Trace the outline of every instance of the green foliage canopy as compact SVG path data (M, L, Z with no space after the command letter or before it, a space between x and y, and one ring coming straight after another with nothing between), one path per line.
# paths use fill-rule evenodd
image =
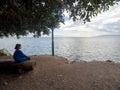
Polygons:
M85 22L89 22L91 17L95 16L103 11L105 11L109 9L109 7L114 5L119 0L115 1L117 0L0 0L0 37L6 36L7 37L11 35L12 36L26 35L29 33L33 33L35 37L38 37L42 35L40 34L49 34L51 29L57 28L61 22L64 23L64 12L66 9L69 13L71 19L72 18L75 22L75 20L80 19L84 21Z

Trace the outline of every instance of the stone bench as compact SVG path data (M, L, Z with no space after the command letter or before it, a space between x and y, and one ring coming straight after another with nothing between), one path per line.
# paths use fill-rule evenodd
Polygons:
M22 72L33 70L36 65L36 62L32 60L28 60L30 61L26 61L19 63L17 63L13 61L4 61L0 62L0 71L17 71L19 73L24 73Z

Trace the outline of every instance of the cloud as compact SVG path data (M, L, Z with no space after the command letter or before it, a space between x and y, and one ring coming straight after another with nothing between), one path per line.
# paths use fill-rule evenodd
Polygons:
M65 24L61 24L60 26L61 26L60 28L55 30L55 34L58 35L63 36L67 36L82 37L88 37L100 35L109 35L114 34L112 35L120 34L120 25L119 27L120 23L120 2L119 4L114 6L109 9L111 10L102 13L97 16L92 18L91 21L92 22L86 22L88 23L84 24L80 21L73 22L73 21L68 19L68 15L69 14L65 13L66 19Z

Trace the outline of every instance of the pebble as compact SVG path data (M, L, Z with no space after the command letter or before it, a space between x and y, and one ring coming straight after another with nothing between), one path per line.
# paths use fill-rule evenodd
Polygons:
M8 86L8 82L4 82L5 87L7 84Z

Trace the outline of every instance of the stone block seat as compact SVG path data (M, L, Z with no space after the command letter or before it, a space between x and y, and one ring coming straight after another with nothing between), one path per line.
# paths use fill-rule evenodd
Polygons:
M4 61L0 62L0 71L18 71L16 72L21 73L27 71L33 70L36 65L36 62L32 60L27 60L29 61L20 62L22 63L17 63L13 61Z

